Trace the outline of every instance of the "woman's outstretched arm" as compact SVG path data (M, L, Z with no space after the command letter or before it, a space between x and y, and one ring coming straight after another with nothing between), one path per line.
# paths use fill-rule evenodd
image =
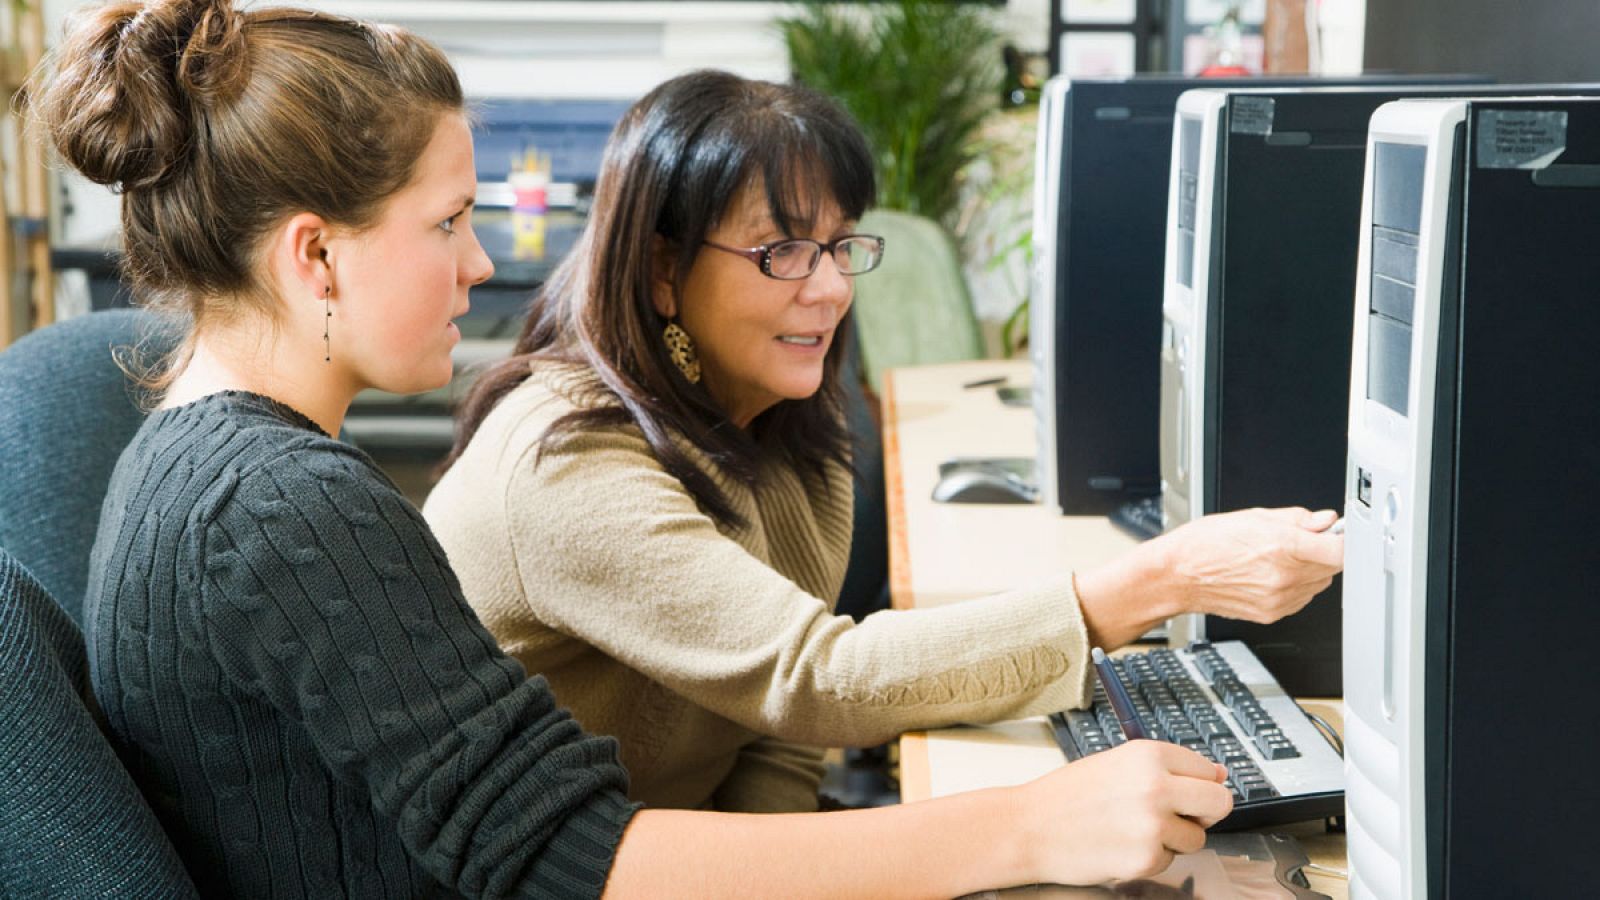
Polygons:
M606 886L606 897L901 897L956 896L976 891L1033 883L1091 884L1146 876L1164 870L1176 853L1201 849L1206 827L1230 812L1232 795L1221 784L1221 768L1186 749L1162 742L1136 741L1070 765L1020 787L991 789L894 807L815 814L744 815L646 809L636 814L625 833Z

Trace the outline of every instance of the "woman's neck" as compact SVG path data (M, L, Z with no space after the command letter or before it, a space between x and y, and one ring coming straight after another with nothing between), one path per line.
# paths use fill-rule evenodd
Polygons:
M163 408L177 407L225 390L242 390L272 398L306 415L329 435L338 435L351 403L359 389L337 364L325 363L322 358L300 359L285 352L282 341L271 340L271 329L264 329L267 337L247 336L241 333L210 332L195 336L192 354L170 386L161 404Z

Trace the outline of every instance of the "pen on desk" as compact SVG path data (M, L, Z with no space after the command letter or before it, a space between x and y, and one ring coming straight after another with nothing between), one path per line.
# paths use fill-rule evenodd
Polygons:
M985 387L1001 385L1007 381L1007 376L995 376L967 382L962 385L963 389L975 389Z
M1102 649L1095 646L1092 650L1092 659L1101 682L1104 686L1109 700L1125 736L1128 740L1147 739L1148 735L1137 713L1122 681L1111 662Z

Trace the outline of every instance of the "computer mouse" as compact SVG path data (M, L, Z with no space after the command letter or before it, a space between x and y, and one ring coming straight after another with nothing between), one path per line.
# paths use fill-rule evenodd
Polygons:
M967 469L954 472L940 479L933 490L932 497L936 502L1002 504L1033 503L1037 498L1037 489L1013 475L1002 473Z

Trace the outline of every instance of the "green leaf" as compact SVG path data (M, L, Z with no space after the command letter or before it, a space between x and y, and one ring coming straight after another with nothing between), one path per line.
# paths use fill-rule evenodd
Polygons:
M935 0L899 0L858 6L809 1L779 23L796 81L835 97L860 124L874 153L880 190L878 205L924 215L953 227L964 172L984 151L978 136L988 116L998 109L1002 83L999 36L984 8Z

